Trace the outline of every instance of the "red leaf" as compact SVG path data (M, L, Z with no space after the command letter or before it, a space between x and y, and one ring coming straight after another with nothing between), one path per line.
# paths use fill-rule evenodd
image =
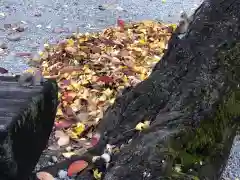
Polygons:
M0 74L3 74L8 73L8 70L4 68L0 67Z
M112 78L108 76L102 76L98 78L97 82L99 82L100 81L106 83L104 84L108 84L114 82L113 78Z
M72 120L62 120L58 122L55 122L55 126L57 129L68 128L73 124L74 124L74 121Z
M124 27L125 23L123 20L119 19L117 21L117 25L120 27Z
M117 25L122 29L120 30L124 30L125 24L125 22L123 20L119 19L117 19Z
M100 139L100 134L97 133L93 135L90 142L92 146L93 147L98 144L98 143Z
M79 160L74 162L68 167L68 176L72 176L80 172L85 169L88 165L88 162L87 162L83 160Z

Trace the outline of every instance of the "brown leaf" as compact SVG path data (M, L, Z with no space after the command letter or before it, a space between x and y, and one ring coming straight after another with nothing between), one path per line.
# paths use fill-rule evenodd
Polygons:
M94 46L92 48L91 46L92 53L101 53L101 51L102 51L100 47Z
M65 48L65 51L68 53L73 54L77 52L76 48L69 46Z
M83 160L79 160L74 162L68 167L68 176L72 176L75 175L83 170L88 166L88 162L87 162Z

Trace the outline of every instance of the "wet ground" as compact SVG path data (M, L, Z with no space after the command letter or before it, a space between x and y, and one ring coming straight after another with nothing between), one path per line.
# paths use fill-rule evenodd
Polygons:
M33 0L0 0L0 67L3 67L14 73L19 73L27 68L26 59L22 57L34 56L37 52L43 48L43 44L47 42L54 43L59 40L74 32L79 28L80 32L86 32L99 31L106 27L115 25L117 16L120 17L126 21L138 21L148 19L152 19L174 23L178 21L180 11L184 10L189 13L200 4L201 0L116 0ZM224 174L224 180L240 178L240 142L236 137L228 165Z

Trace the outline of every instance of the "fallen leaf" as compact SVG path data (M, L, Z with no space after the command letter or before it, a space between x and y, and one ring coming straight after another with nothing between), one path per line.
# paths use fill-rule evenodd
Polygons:
M40 180L54 180L55 178L50 174L46 172L42 172L44 171L36 173L37 178Z
M71 54L73 54L77 52L78 51L74 48L69 46L70 47L66 47L65 50L67 52Z
M66 152L61 154L66 158L69 158L74 155L76 155L76 153L72 152Z
M70 177L74 175L75 175L83 170L88 166L88 162L87 162L83 160L79 160L74 162L68 167L68 176L70 176Z
M56 131L55 132L55 137L59 139L58 140L57 142L59 146L63 146L68 145L70 141L70 137L62 131L58 130Z
M92 146L93 147L97 145L100 139L100 134L97 133L93 135L91 139L91 142L90 142Z
M85 125L79 122L77 124L73 129L74 130L76 134L80 135L85 129Z
M97 82L100 81L106 83L104 84L108 84L114 82L113 78L112 78L108 76L102 76L98 78Z
M141 122L136 125L135 129L139 131L141 131L145 129L149 128L150 124L150 121L144 121L143 123Z
M94 169L93 172L94 178L97 180L101 180L102 174L102 172L99 172L98 169Z
M57 129L67 128L71 127L74 123L74 121L72 120L61 120L57 122L56 123L56 120L54 124Z

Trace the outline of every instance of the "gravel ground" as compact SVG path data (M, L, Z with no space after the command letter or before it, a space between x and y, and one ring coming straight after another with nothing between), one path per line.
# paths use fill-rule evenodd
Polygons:
M164 3L160 0L98 0L73 0L69 1L63 0L0 0L0 67L3 67L14 73L19 73L27 68L26 59L21 56L35 56L37 51L42 50L44 42L54 43L58 40L63 39L65 36L74 32L79 28L80 32L87 32L98 31L108 26L115 25L116 19L118 16L127 21L137 21L147 19L161 20L161 21L174 23L178 21L180 11L183 10L190 13L199 5L202 0L168 0ZM227 180L228 179L232 180L240 177L240 137L236 137L226 169L223 175L223 179ZM113 4L115 7L105 9L105 4ZM12 28L16 28L13 33Z

